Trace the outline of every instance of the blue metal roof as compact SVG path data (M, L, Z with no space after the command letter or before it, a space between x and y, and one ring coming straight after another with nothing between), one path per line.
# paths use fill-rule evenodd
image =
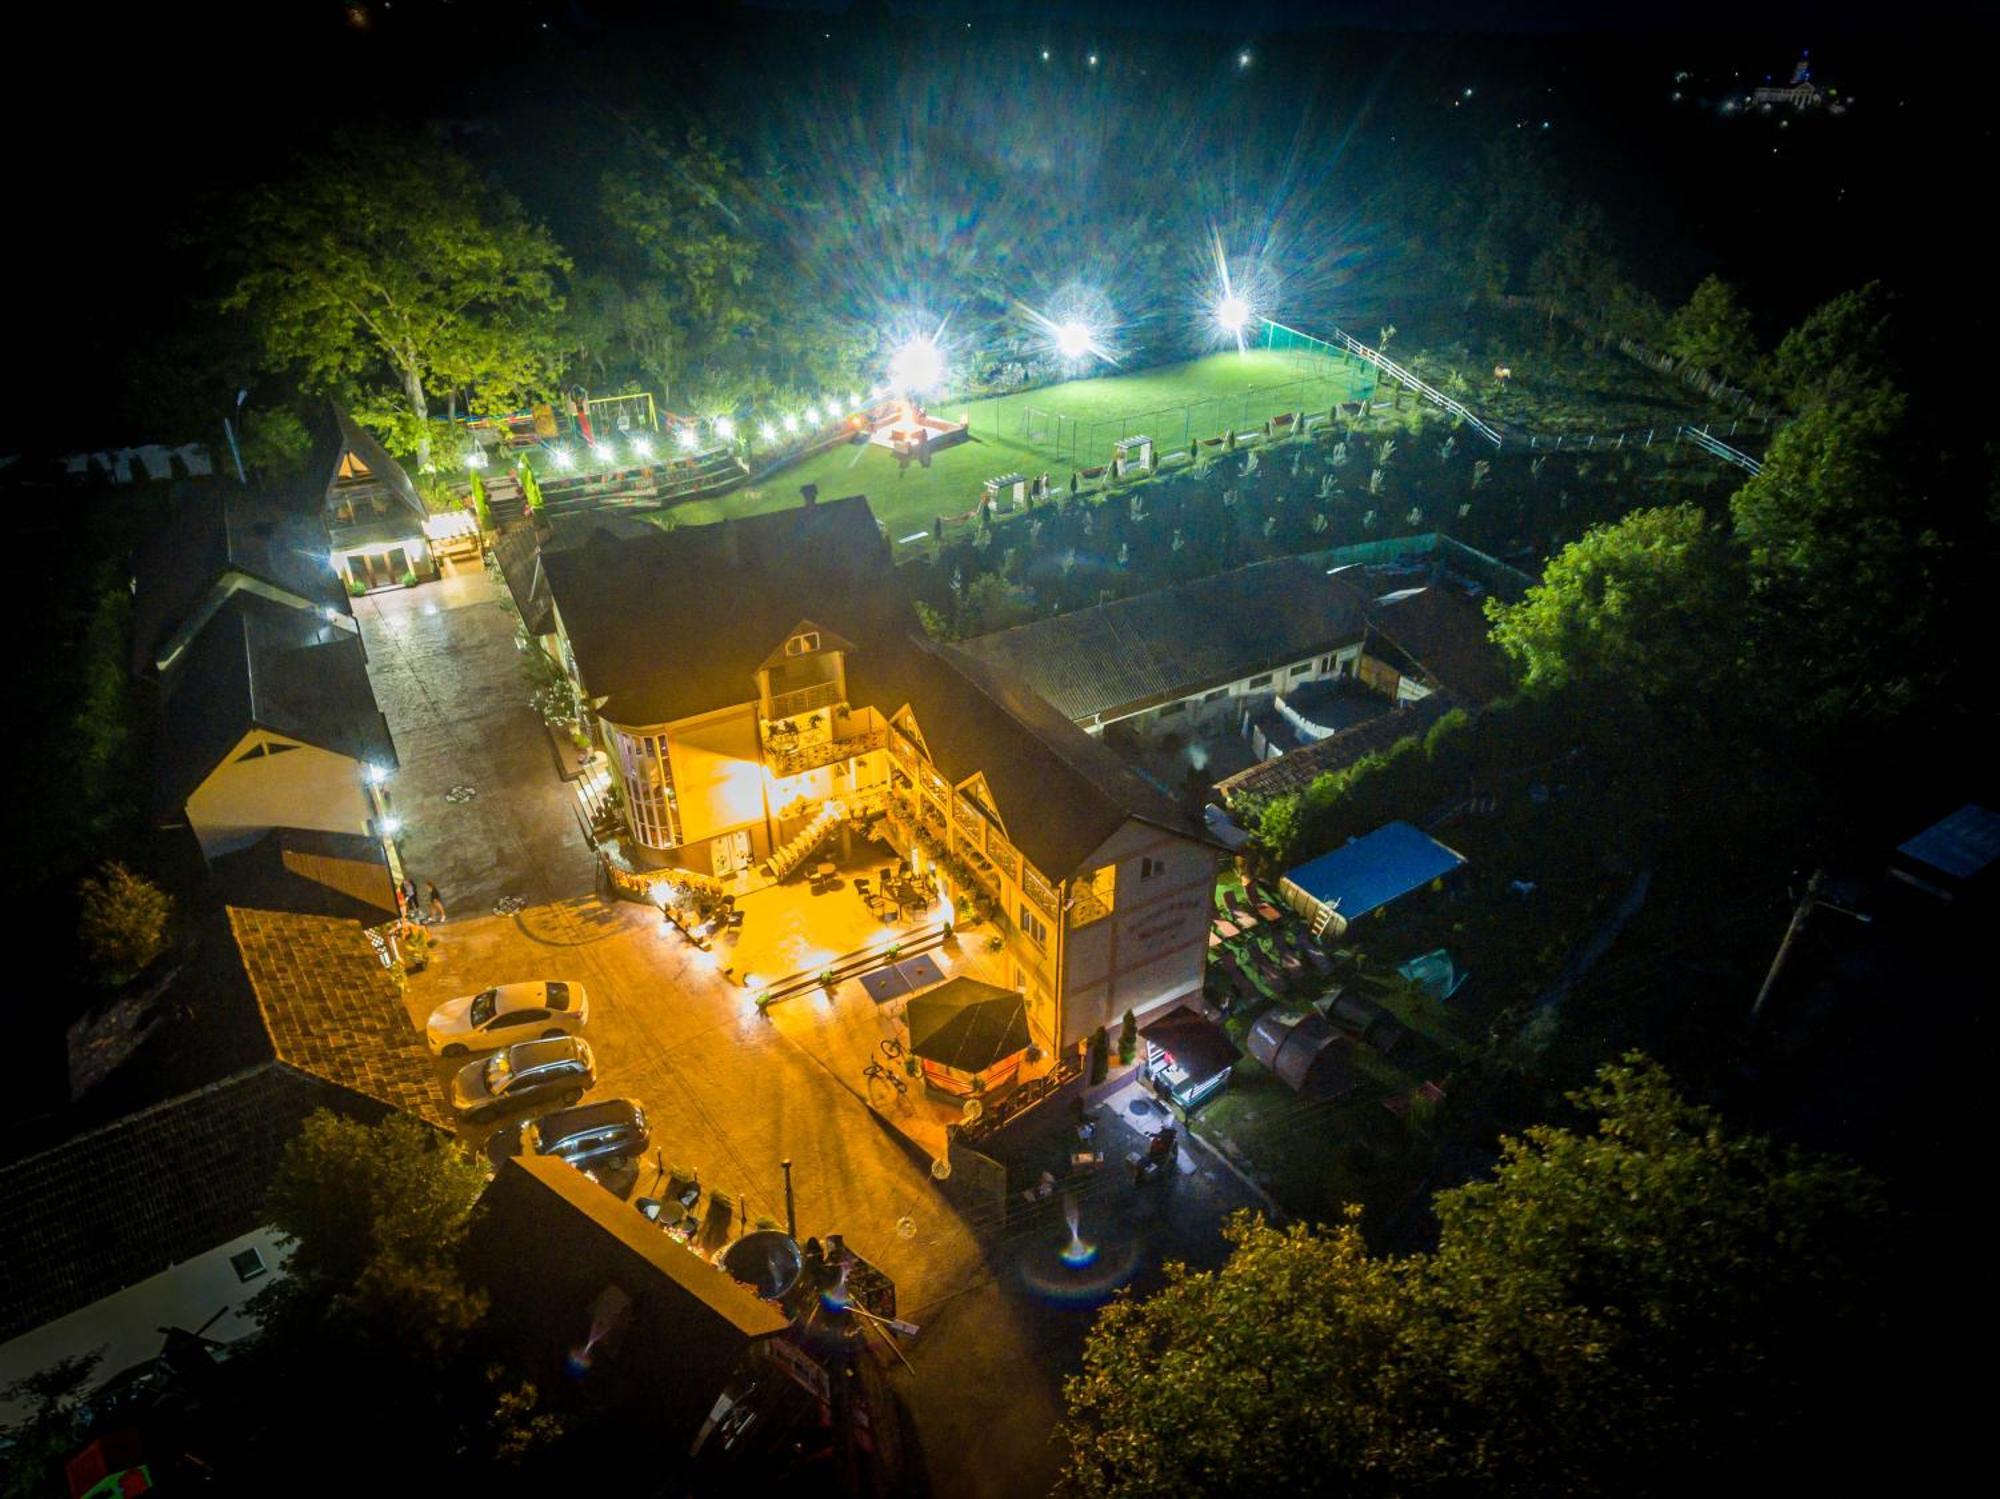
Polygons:
M1284 878L1323 905L1333 905L1340 915L1351 921L1384 906L1465 864L1465 858L1404 821L1395 821L1288 872Z
M2000 815L1980 805L1970 803L1901 844L1897 852L1956 879L1970 880L2000 858Z

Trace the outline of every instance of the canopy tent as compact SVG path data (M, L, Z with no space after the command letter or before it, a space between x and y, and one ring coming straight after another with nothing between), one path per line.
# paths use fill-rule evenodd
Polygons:
M984 1091L1012 1078L1031 1042L1023 994L960 976L908 1001L904 1017L909 1035L908 1050L920 1061L926 1084L959 1096Z

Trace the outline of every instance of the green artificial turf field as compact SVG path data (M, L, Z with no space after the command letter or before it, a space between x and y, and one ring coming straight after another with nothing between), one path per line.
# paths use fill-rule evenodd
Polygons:
M912 463L903 471L888 450L862 443L843 445L771 474L758 484L712 500L688 502L666 512L679 524L698 524L800 504L800 486L813 482L824 499L865 492L893 541L928 533L936 516L960 517L977 506L987 479L1016 471L1032 477L1047 471L1054 485L1066 484L1071 470L1104 463L1120 436L1150 435L1162 454L1185 446L1189 434L1205 438L1256 425L1287 411L1321 411L1370 387L1372 372L1275 351L1252 349L1124 375L1115 374L971 402L941 402L931 408L934 415L969 419L969 440L933 454L928 471ZM1024 430L1029 411L1040 413L1033 435Z

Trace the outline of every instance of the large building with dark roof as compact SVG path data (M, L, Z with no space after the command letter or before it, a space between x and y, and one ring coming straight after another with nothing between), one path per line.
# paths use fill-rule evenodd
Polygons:
M264 1199L285 1147L316 1108L371 1122L399 1110L445 1128L450 1120L431 1064L376 949L355 920L232 907L214 914L195 945L195 955L169 986L126 994L70 1031L71 1107L38 1138L28 1125L10 1134L0 1169L0 1388L72 1354L101 1349L100 1381L155 1355L165 1328L206 1328L205 1336L225 1343L252 1330L244 1305L283 1267L284 1248L264 1218Z
M1253 564L1160 590L1036 621L965 642L966 651L1018 675L1073 722L1091 730L1145 715L1156 720L1284 691L1287 687L1352 673L1365 632L1367 595L1302 558L1285 558Z
M727 880L755 870L789 867L799 846L836 819L876 820L905 846L931 845L1003 914L1007 954L1040 1043L1066 1045L1125 1012L1166 1004L1200 988L1217 847L1177 807L1005 666L929 640L891 580L889 549L863 496L798 509L638 537L604 537L540 554L561 650L592 713L620 789L634 855L647 863Z

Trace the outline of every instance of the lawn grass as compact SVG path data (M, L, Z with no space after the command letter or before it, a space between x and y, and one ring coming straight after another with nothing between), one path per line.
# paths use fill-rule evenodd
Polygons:
M843 445L770 475L762 483L717 498L678 505L665 512L679 524L701 524L799 505L799 486L813 482L824 499L864 492L893 541L920 534L926 541L936 517L961 517L978 506L986 479L1016 471L1032 477L1047 471L1055 484L1065 484L1072 469L1105 462L1117 438L1137 433L1153 437L1161 454L1184 446L1190 429L1203 438L1261 423L1288 410L1322 410L1367 388L1367 375L1321 364L1319 373L1304 377L1293 354L1255 349L1135 372L1087 379L971 402L943 402L932 408L938 416L968 419L970 440L934 454L928 471L912 464L902 471L890 452L865 442ZM1029 443L1022 435L1023 414L1031 408L1076 420L1076 451Z

